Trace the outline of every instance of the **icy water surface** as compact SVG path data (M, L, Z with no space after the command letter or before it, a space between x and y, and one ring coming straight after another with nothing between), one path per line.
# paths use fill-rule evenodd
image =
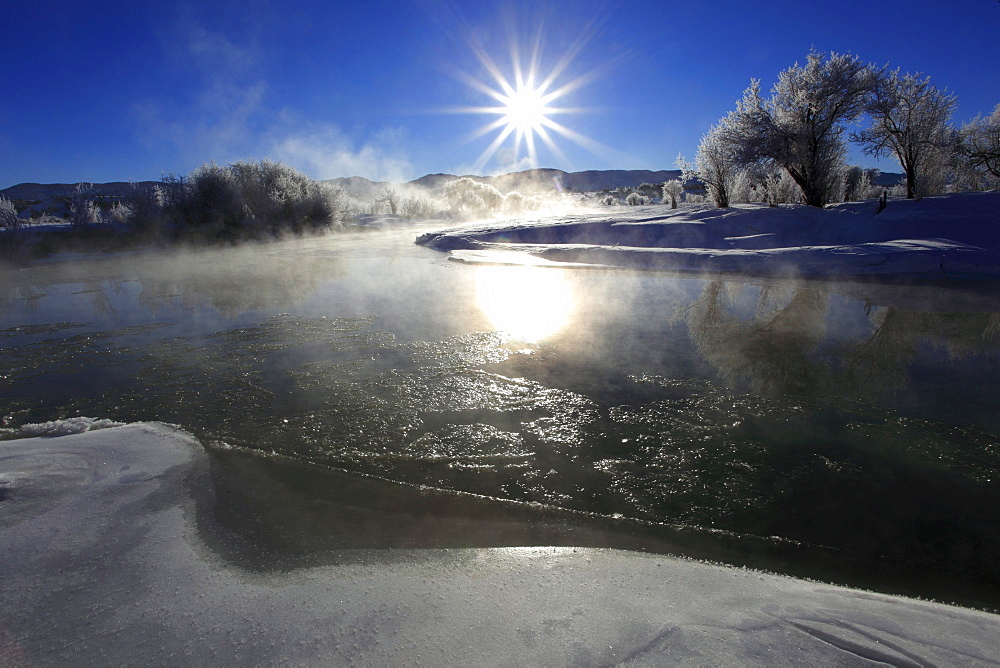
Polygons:
M305 555L335 548L507 544L596 544L670 551L880 588L1000 607L1000 459L997 379L1000 301L992 289L826 284L764 284L631 272L461 265L411 243L419 229L402 228L234 249L62 259L4 272L0 289L0 414L6 427L81 415L124 421L160 420L183 425L217 453L231 499L217 513L264 518L255 545ZM269 487L294 488L301 505L274 504Z

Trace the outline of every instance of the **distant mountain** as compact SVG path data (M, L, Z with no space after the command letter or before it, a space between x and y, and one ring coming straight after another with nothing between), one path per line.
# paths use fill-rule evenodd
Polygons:
M666 181L679 178L681 170L591 170L576 172L567 172L557 169L539 168L495 176L464 175L475 180L493 185L502 192L518 191L523 193L542 192L596 192L602 190L613 190L619 187L634 188L644 183L661 184ZM414 186L434 191L440 190L447 183L460 177L456 175L436 173L424 176L406 183L373 182L363 177L356 177L332 179L323 182L342 187L349 193L360 198L374 197L387 186L403 188ZM903 174L882 172L876 180L876 186L889 187L903 182Z
M342 188L348 193L360 199L372 199L382 192L386 186L396 187L400 184L378 181L372 181L364 177L356 176L351 177L342 177L320 181L323 183Z
M577 172L567 172L558 169L538 168L496 176L463 175L475 180L493 185L502 192L518 191L523 193L564 191L591 192L620 187L633 188L645 183L657 184L680 177L680 170L592 170ZM342 187L349 193L358 197L369 197L381 191L387 186L414 186L434 191L439 190L447 183L461 177L450 174L429 174L403 184L395 184L371 181L363 177L355 177L331 179L323 182Z
M1 190L0 194L10 200L31 201L42 201L72 195L76 188L77 184L52 184L23 183ZM118 198L130 195L133 190L134 186L149 186L158 182L145 181L133 184L129 182L114 182L98 184L92 184L95 196L99 197Z
M875 186L890 188L903 183L905 179L904 174L900 173L880 172L875 179Z

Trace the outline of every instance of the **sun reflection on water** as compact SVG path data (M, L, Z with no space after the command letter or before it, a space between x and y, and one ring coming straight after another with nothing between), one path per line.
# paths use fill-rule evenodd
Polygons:
M555 334L565 326L573 309L574 299L572 290L563 270L524 266L485 266L479 268L477 276L477 294L480 307L496 328L513 339L535 344Z

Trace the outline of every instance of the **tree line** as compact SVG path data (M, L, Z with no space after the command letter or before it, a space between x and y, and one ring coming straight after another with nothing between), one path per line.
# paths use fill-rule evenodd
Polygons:
M820 207L852 196L866 176L862 169L846 165L847 141L855 142L868 156L895 158L904 172L906 198L917 198L950 190L984 190L1000 186L1000 103L988 117L979 116L958 128L950 123L958 100L954 95L932 85L929 77L867 64L852 54L810 52L804 65L797 64L780 73L769 97L762 93L759 79L753 79L734 109L703 135L693 164L679 157L683 181L698 178L717 207L728 207L738 189L750 187L772 205L796 195L804 204ZM680 185L667 183L663 201L676 200ZM848 126L866 119L867 125L851 132Z

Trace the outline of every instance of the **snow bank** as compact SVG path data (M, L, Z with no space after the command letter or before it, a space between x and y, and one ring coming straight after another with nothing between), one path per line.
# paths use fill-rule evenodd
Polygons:
M85 417L75 417L66 419L41 423L26 424L16 429L6 428L0 429L0 436L7 438L53 437L81 433L91 430L123 426L123 423L111 420Z
M874 202L845 203L824 209L802 206L739 205L725 210L694 206L674 210L652 207L537 220L481 223L422 235L416 243L452 253L452 258L462 262L511 264L515 253L555 262L662 270L788 277L888 277L926 279L1000 279L1000 193L989 192L930 197L920 201L895 201L877 215Z
M32 438L0 443L0 470L4 481L0 519L0 664L172 664L195 665L300 663L390 665L419 662L432 665L527 664L535 665L633 663L675 664L820 663L967 664L995 661L1000 617L986 613L661 556L598 549L542 548L350 551L339 563L250 572L223 560L210 546L222 533L212 479L213 458L187 433L164 424L142 423L51 438Z

